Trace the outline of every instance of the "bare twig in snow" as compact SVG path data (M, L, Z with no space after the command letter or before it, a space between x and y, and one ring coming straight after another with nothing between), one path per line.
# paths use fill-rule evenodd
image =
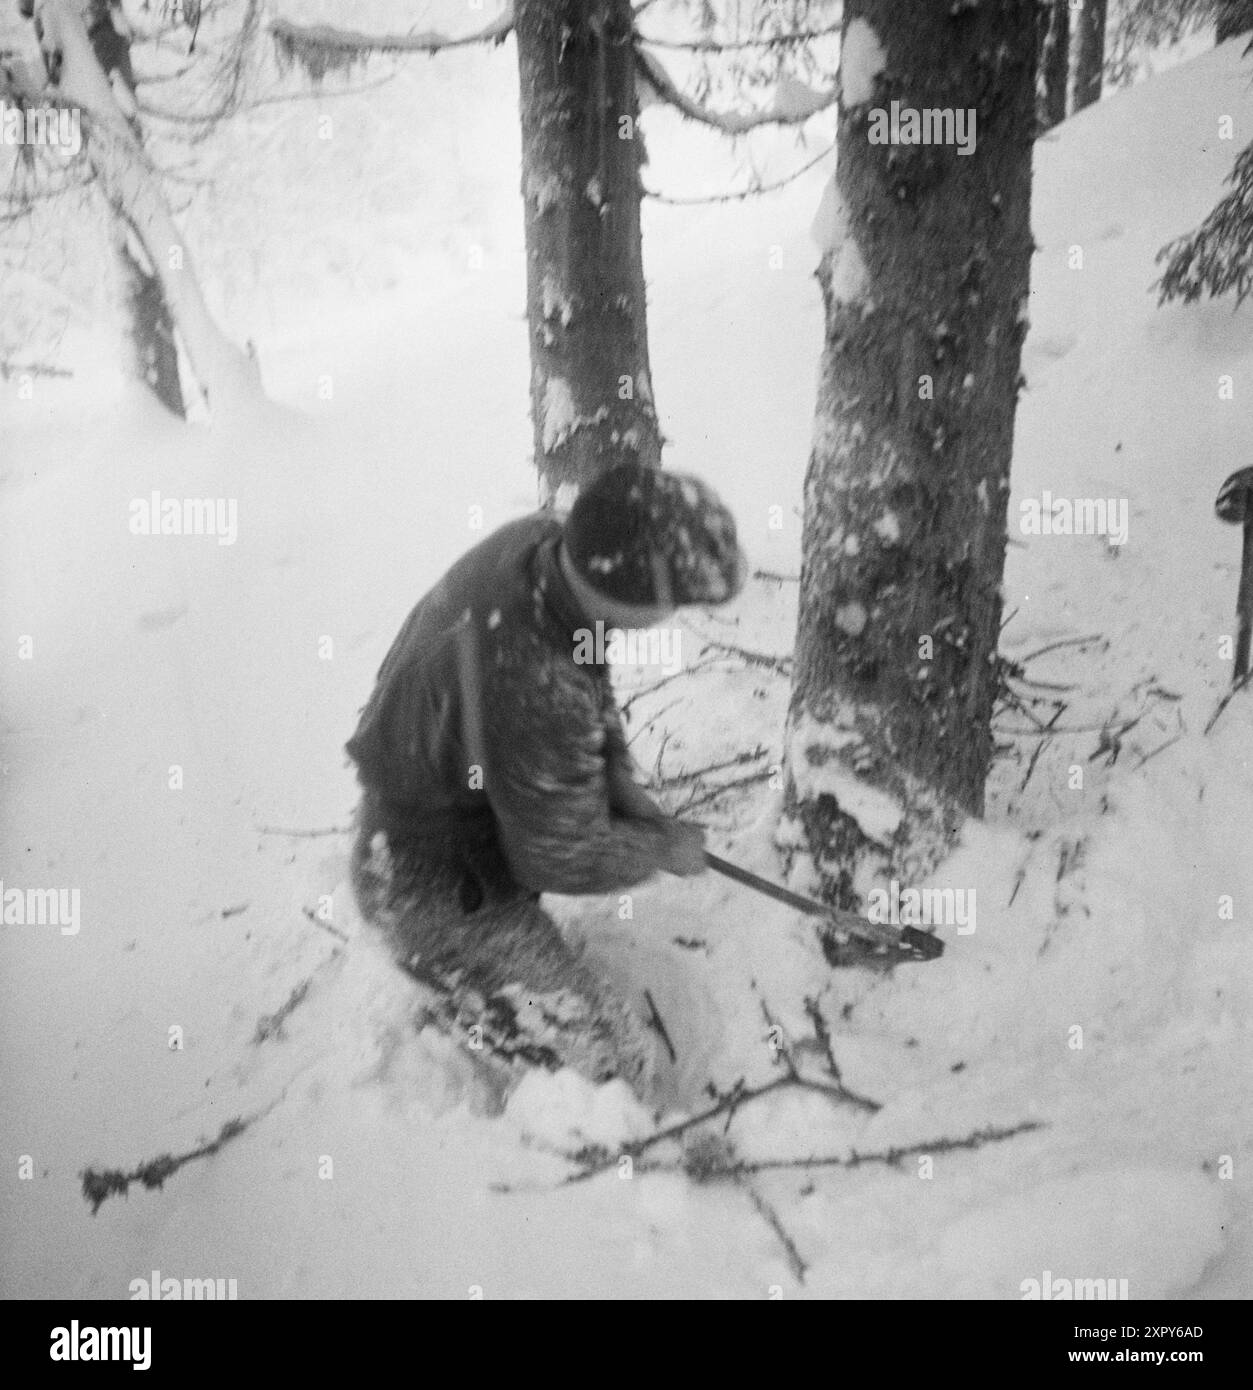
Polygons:
M649 1024L659 1036L665 1045L672 1063L677 1063L677 1052L655 1002L651 991L645 989L644 996L650 1010Z
M271 1106L253 1116L233 1119L223 1125L216 1138L180 1155L165 1154L141 1164L128 1172L122 1170L85 1168L80 1174L83 1196L90 1203L93 1216L108 1198L116 1194L127 1195L130 1185L138 1183L147 1189L161 1189L167 1179L183 1166L197 1159L215 1155L226 1143L244 1133L247 1128L267 1113Z
M1058 640L1048 644L1036 650L1017 659L1019 664L1023 665L1039 657L1056 650L1071 646L1084 646L1099 642L1103 644L1102 650L1108 649L1109 644L1108 639L1101 634L1094 634L1085 636Z
M674 787L686 782L695 781L711 773L759 760L768 755L768 751L762 744L753 749L730 758L695 769L682 771L660 779L654 785L660 788Z
M807 1267L799 1252L794 1240L784 1226L776 1211L748 1180L746 1176L740 1174L735 1177L736 1183L748 1196L754 1207L774 1233L785 1253L790 1270L798 1283L804 1284Z

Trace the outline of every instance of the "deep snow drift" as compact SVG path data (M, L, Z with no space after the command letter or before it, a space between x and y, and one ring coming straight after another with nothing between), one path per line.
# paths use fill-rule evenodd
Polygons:
M1218 640L1231 631L1240 545L1212 516L1213 497L1253 426L1247 386L1253 310L1154 308L1155 249L1204 215L1253 126L1253 99L1237 41L1086 111L1037 146L1033 285L1015 458L1004 650L1027 665L1069 703L1039 759L1027 715L1008 711L990 807L937 882L978 890L978 931L949 939L945 960L883 977L828 969L805 920L722 880L657 880L620 921L617 899L557 905L611 973L653 996L680 1055L660 1102L673 1115L700 1106L704 1087L776 1074L766 1008L815 1068L806 998L818 1000L848 1086L882 1103L875 1115L788 1090L745 1106L728 1132L741 1157L789 1159L923 1145L897 1167L765 1172L742 1184L616 1170L569 1187L563 1151L646 1135L655 1117L622 1090L537 1074L493 1117L474 1067L446 1039L414 1029L415 996L360 926L346 894L343 834L286 835L346 826L356 794L340 751L399 621L444 567L486 529L532 505L512 53L450 54L338 108L379 146L352 199L323 196L352 160L315 143L316 106L283 112L265 166L321 190L303 219L296 184L224 217L193 208L208 278L232 333L256 339L274 409L216 430L178 428L100 371L21 401L12 382L0 400L0 552L4 805L0 874L8 885L80 888L82 930L3 926L1 1292L117 1298L148 1273L237 1279L240 1296L728 1296L1019 1297L1022 1280L1053 1276L1127 1278L1132 1297L1253 1292L1248 1128L1253 991L1252 704L1236 700L1209 736L1201 732L1230 676ZM736 509L755 564L792 575L821 324L808 229L824 185L818 169L777 196L718 208L650 207L645 230L655 382L674 467L704 473ZM787 655L796 586L759 578L731 614L697 615L683 634L686 676L631 705L642 766L670 776L762 747L763 758L712 779L765 768L779 757L788 685L775 669L717 658L716 642ZM778 793L763 779L703 809L715 849L772 876ZM1129 538L1115 553L1101 538L1017 535L1020 500L1054 494L1129 499ZM238 540L132 536L128 507L152 493L237 499ZM236 1117L254 1121L217 1153L89 1214L78 1173L191 1150ZM651 137L650 183L680 192L689 165L728 173L733 156L670 123ZM1029 1120L1042 1127L970 1152L938 1142ZM778 174L802 161L787 136L768 147Z

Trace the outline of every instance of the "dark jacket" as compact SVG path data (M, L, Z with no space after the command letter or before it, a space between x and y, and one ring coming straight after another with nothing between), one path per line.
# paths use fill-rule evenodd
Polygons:
M461 558L411 612L380 670L377 684L347 750L357 765L360 781L382 808L390 837L440 841L452 831L469 839L493 834L518 885L535 892L598 893L637 884L662 866L673 822L622 816L611 804L610 785L631 773L631 762L606 667L574 663L575 630L593 626L581 613L557 562L561 522L544 512L504 525Z

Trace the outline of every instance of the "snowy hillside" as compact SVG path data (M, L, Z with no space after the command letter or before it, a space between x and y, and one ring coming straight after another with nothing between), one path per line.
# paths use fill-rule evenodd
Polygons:
M661 879L636 894L629 922L613 900L560 902L557 911L627 990L650 993L678 1054L652 1107L566 1074L529 1076L501 1112L466 1054L413 1022L418 999L359 921L344 882L354 783L340 752L396 628L413 603L479 532L532 507L514 73L510 50L448 54L343 107L350 122L381 109L380 133L426 121L431 140L400 156L371 204L291 206L272 188L224 218L205 269L231 333L255 339L273 409L229 429L180 428L104 374L0 396L0 761L4 775L0 875L8 884L79 887L82 929L0 928L0 1136L8 1174L0 1209L0 1294L121 1298L147 1273L237 1279L240 1297L740 1297L1013 1298L1040 1273L1128 1279L1132 1298L1253 1293L1249 1110L1253 1065L1253 704L1246 696L1203 733L1230 676L1218 639L1232 630L1240 539L1213 519L1213 497L1253 431L1253 310L1154 307L1155 250L1204 216L1253 128L1250 71L1235 41L1087 110L1037 145L1034 215L1037 243L1015 456L1003 651L1064 708L1037 759L1048 703L1005 712L989 811L936 882L978 889L978 931L949 937L944 960L883 975L829 969L804 918L720 879ZM767 199L712 207L649 206L644 231L656 395L675 467L706 475L736 510L755 567L793 576L821 326L810 229L826 166ZM687 675L630 706L640 764L666 778L763 749L703 784L765 770L780 756L787 677L706 644L788 655L796 585L759 577L732 612L695 617L683 639ZM847 1089L879 1102L877 1112L790 1086L744 1105L722 1137L749 1162L907 1150L895 1165L770 1169L731 1182L684 1174L676 1145L569 1186L574 1150L619 1147L709 1103L708 1091L780 1076L777 1023L807 1074L825 1074L808 999L817 1002ZM775 878L778 794L764 777L702 808L715 850ZM1129 499L1128 540L1115 552L1099 537L1018 535L1019 503L1043 493ZM236 543L131 535L127 508L152 493L237 499ZM681 194L688 168L730 177L737 160L707 134L656 124L649 183ZM247 1127L152 1190L86 1205L79 1175L194 1151L237 1119ZM314 103L282 113L285 167L316 187L321 166ZM765 150L776 175L810 157L788 135ZM675 810L697 789L680 781L660 793ZM1035 1124L972 1148L950 1141ZM207 244L213 209L188 214Z

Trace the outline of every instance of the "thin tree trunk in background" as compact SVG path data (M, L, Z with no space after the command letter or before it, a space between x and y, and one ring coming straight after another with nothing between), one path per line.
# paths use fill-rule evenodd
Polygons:
M791 849L796 882L850 908L877 879L919 880L944 856L964 815L981 813L990 763L1011 453L1031 254L1030 201L1037 35L1033 0L955 7L947 0L846 0L844 97L864 82L867 25L885 52L872 95L840 116L837 173L818 217L825 248L818 273L825 301L825 335L812 451L805 484L800 610L788 730L783 845ZM912 108L975 109L977 144L964 156L952 145L869 143L871 112L895 101Z
M630 0L522 0L516 7L515 33L519 60L532 407L536 461L546 502L585 484L627 452L651 467L659 464L661 444L651 385L640 233L639 143Z
M214 415L226 415L264 399L256 362L227 339L212 317L195 275L189 251L173 218L158 179L95 54L76 0L36 0L34 9L42 56L53 94L64 103L82 109L84 152L104 197L141 246L160 285L163 301L175 324L191 370ZM23 94L35 103L43 99L43 92L28 91Z
M1083 9L1078 26L1073 107L1076 112L1100 100L1103 76L1107 14L1107 0L1084 0Z
M1216 43L1220 44L1233 37L1253 30L1253 0L1219 0L1216 15Z
M166 408L179 417L185 417L185 406L179 374L178 357L172 320L157 277L146 269L125 223L115 217L113 237L123 301L129 327L130 375L146 384ZM85 13L86 30L94 53L104 74L112 80L120 79L133 96L135 84L128 37L114 26L108 0L92 0ZM137 120L132 118L130 124L137 141L143 139Z
M1065 120L1067 112L1067 90L1069 55L1069 0L1051 0L1047 15L1040 59L1037 105L1037 117L1040 130L1047 130Z

